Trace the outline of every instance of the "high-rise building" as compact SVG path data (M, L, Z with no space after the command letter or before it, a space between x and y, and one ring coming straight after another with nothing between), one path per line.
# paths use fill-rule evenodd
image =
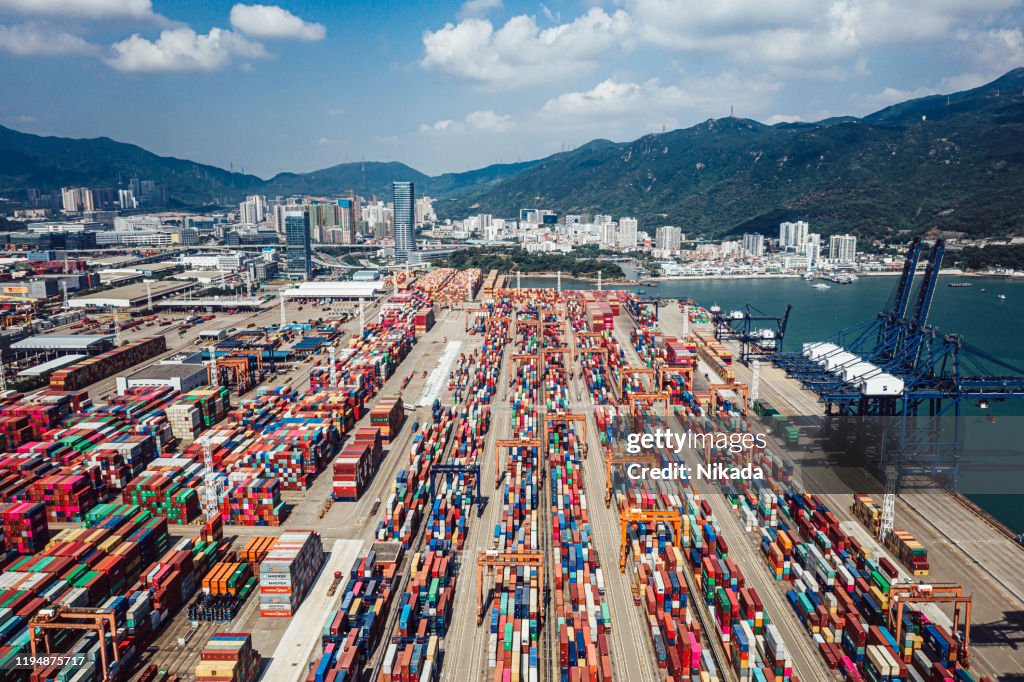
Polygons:
M780 247L783 249L792 248L798 250L807 242L809 225L806 221L797 221L795 222L786 222L780 223L779 234Z
M657 228L655 232L655 248L662 250L678 250L681 248L682 238L681 228L674 226L663 226Z
M266 198L261 195L250 195L245 201L240 204L240 208L239 215L241 223L257 225L263 222L267 216L267 205Z
M123 210L132 210L138 208L138 203L131 189L120 189L118 192L118 206Z
M834 235L830 237L829 246L829 256L831 260L843 263L852 263L856 261L856 237L848 234L842 235Z
M760 257L764 255L764 236L761 234L744 234L742 240L742 247L745 254L754 257Z
M288 208L284 213L286 244L286 267L288 277L307 280L311 278L312 270L310 225L308 212L299 208Z
M637 248L637 232L638 222L635 218L629 217L623 217L618 221L617 242L618 246L622 248L633 249Z
M340 220L339 225L341 232L341 243L347 244L351 244L355 242L355 235L358 212L357 211L357 199L353 196L340 198L337 202L340 213Z
M407 181L395 181L392 186L393 194L393 229L395 244L395 257L402 260L408 259L409 254L416 251L414 226L415 216L415 198L414 183Z

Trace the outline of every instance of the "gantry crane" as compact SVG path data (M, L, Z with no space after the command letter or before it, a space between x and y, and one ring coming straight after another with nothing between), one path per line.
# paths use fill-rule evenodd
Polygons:
M33 657L38 655L38 641L41 637L45 654L51 654L51 637L47 630L80 630L97 632L100 644L99 649L104 682L112 679L110 675L110 662L107 657L107 642L106 635L110 635L109 645L112 650L115 663L120 662L120 652L117 645L115 612L111 609L99 608L65 607L60 605L40 609L29 621L28 625L30 652Z
M914 603L953 603L952 636L958 637L961 609L964 611L964 635L958 647L958 662L965 667L969 667L970 653L970 633L972 602L972 595L964 596L962 586L954 584L907 584L893 583L890 588L887 614L889 630L894 631L896 641L901 642L904 605Z
M710 402L710 412L713 416L719 403L717 397L719 393L723 393L732 392L740 395L742 399L739 404L742 416L746 416L748 408L748 388L746 384L712 384L709 386Z
M620 572L625 574L627 547L627 529L631 524L644 523L671 523L674 533L673 540L676 546L680 546L681 538L681 516L679 510L644 510L637 508L633 508L627 511L620 511L620 532L621 538L619 564Z
M748 304L745 310L728 314L720 312L715 315L713 322L715 337L720 341L727 339L736 339L740 345L740 361L747 366L751 359L775 356L781 350L792 306L788 304L782 316L771 316ZM773 326L759 327L754 326L759 322L773 323Z
M486 317L489 310L485 307L479 307L475 308L465 308L465 331L468 332L471 328L471 322L470 324L471 317L475 317L476 313L481 313Z
M656 466L660 463L657 455L648 452L635 454L635 455L613 452L609 450L605 456L606 485L605 496L605 502L606 508L610 507L610 503L612 491L612 467L616 465L626 464L627 465L635 463Z
M549 441L548 435L550 431L549 423L563 422L567 423L574 422L582 426L582 439L580 441L583 457L586 458L587 452L587 432L586 417L582 414L576 414L571 413L567 414L547 414L544 418L543 435L545 444Z
M630 413L634 420L634 430L638 432L642 430L642 424L639 423L640 415L638 407L638 403L642 401L648 401L653 403L657 401L664 401L666 416L671 412L669 394L662 392L655 393L638 393L628 396L628 400L630 408Z
M500 467L500 456L503 448L535 447L540 448L542 443L539 439L520 438L516 439L499 439L495 441L495 487L496 489L501 479L502 471Z
M544 557L541 551L519 550L504 552L498 552L493 550L479 551L477 558L477 593L478 623L482 621L484 612L483 603L483 571L484 567L492 568L497 567L502 568L507 567L528 566L537 568L538 578L538 588L543 589L544 583ZM543 608L540 613L543 615Z
M663 363L658 366L657 385L657 391L665 391L665 380L667 375L676 374L681 374L684 378L684 389L692 392L693 388L693 379L694 369L692 365L669 364Z
M654 369L648 368L623 368L621 372L619 392L620 396L624 395L626 383L629 377L636 375L646 376L650 377L650 385L646 389L642 387L641 391L650 389L654 389L654 382L656 373Z

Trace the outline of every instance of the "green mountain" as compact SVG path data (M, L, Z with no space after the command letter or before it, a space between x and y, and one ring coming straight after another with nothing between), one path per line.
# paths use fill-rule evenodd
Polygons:
M167 184L172 200L189 205L226 203L244 195L251 188L261 185L263 181L256 176L233 173L216 167L175 158L158 156L135 145L118 142L108 138L80 139L45 137L23 133L0 126L0 195L17 196L26 188L58 189L62 186L83 186L112 188L125 187L132 176Z
M882 236L906 230L952 229L979 235L1017 233L1024 224L1024 203L1019 200L1024 184L1024 69L1017 69L986 85L966 92L922 98L894 105L863 118L837 117L818 122L766 125L747 119L719 119L625 143L597 139L574 150L523 163L494 165L466 172L429 176L402 163L362 162L341 164L309 173L281 173L267 180L181 159L157 156L139 147L104 138L81 140L31 135L0 127L0 196L19 197L28 187L53 188L70 185L119 188L134 176L166 184L172 199L181 205L230 205L249 193L333 195L350 190L387 199L393 179L417 182L417 192L442 199L435 206L440 216L456 218L479 212L512 217L523 207L550 208L562 213L604 213L636 216L647 230L662 224L680 225L687 233L728 234L756 231L774 233L780 220L806 219L820 232L852 231L865 236Z
M820 232L852 231L862 235L882 236L901 230L955 229L974 234L1007 234L1024 227L1024 205L1019 196L1024 187L1024 69L1017 69L989 84L966 92L922 98L892 106L864 118L842 117L816 123L765 125L751 120L726 118L625 143L595 141L573 151L549 157L519 173L488 188L436 206L442 214L455 217L474 212L513 215L522 207L550 208L562 213L602 213L637 216L645 227L674 223L689 233L726 234L760 230L772 234L782 219L806 219Z
M419 193L435 196L455 196L471 190L480 190L531 166L533 162L494 165L461 173L449 173L432 177L401 163L367 162L346 163L307 173L281 173L268 180L252 175L230 172L216 167L175 158L158 156L135 145L118 142L108 138L76 139L31 135L0 126L0 195L21 199L26 188L54 189L63 186L84 186L102 188L123 188L133 176L166 184L173 203L187 206L232 205L252 192L272 196L297 194L334 195L351 190L363 196L390 197L392 180L413 180Z

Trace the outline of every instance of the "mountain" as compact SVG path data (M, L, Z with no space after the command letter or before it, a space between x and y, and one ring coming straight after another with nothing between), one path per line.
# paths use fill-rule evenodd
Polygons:
M105 137L92 139L77 139L46 137L23 133L0 126L0 195L15 195L26 188L58 188L62 186L125 187L132 176L167 184L173 200L190 205L216 204L243 195L252 188L262 185L263 181L256 176L230 172L216 167L175 158L158 156L135 145L118 142Z
M815 123L765 125L752 120L725 118L620 144L599 140L572 151L548 157L519 173L482 190L434 206L440 214L456 217L477 211L512 216L522 207L550 208L562 213L602 213L637 216L645 227L674 223L689 233L738 234L748 230L774 233L780 220L805 219L823 233L849 231L868 236L881 236L902 230L954 229L978 235L1012 233L1024 226L1024 204L1018 199L1024 187L1024 69L1016 69L987 85L961 93L932 96L897 104L863 118L841 117Z
M483 189L495 182L502 180L530 167L537 162L529 161L512 164L498 164L460 173L449 173L431 177L405 164L397 162L358 162L341 164L309 173L281 173L268 180L260 191L269 196L297 194L335 194L349 190L366 197L389 198L391 193L391 182L395 180L414 181L418 195L425 194L438 197L450 197L466 192Z
M139 147L103 138L84 140L36 136L0 127L0 196L20 196L24 188L68 186L119 187L134 175L166 184L173 201L185 205L232 204L248 193L334 195L350 189L365 196L389 197L392 180L413 180L419 193L436 197L439 216L457 218L480 212L513 217L520 208L541 207L564 213L601 213L636 216L647 230L666 223L682 226L687 233L738 234L750 230L773 234L781 220L804 219L824 234L848 230L864 236L883 236L903 231L924 232L934 228L958 230L975 235L1016 234L1024 223L1024 203L1019 200L1024 184L1024 69L1017 69L986 85L965 92L927 97L896 104L862 118L840 116L817 122L767 125L743 118L711 119L695 126L621 143L598 139L571 151L528 162L494 165L466 172L429 176L402 163L362 162L342 164L308 173L281 173L267 180L181 159L157 156Z

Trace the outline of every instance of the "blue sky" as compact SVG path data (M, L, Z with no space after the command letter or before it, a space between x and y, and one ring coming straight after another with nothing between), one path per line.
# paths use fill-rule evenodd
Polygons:
M427 173L463 170L493 163L537 158L600 137L621 141L730 114L766 121L813 120L841 114L862 115L907 98L974 87L1024 63L1024 0L661 0L565 1L469 0L463 3L284 1L277 5L189 0L0 0L0 124L31 133L77 137L109 136L153 151L268 176L280 171L307 171L358 159L403 161Z

